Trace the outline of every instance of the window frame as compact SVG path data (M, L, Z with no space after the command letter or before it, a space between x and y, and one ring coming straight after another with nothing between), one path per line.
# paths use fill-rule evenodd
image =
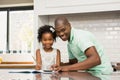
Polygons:
M9 26L10 21L9 17L10 19L10 11L20 11L29 10L33 10L33 6L21 6L19 7L8 7L0 8L0 11L7 11L7 33L5 34L7 34L6 38L7 36L6 43L6 51L4 52L9 53L10 53L10 47L9 44L10 46L9 40L10 39L9 36L10 31L9 33L10 24ZM32 51L27 51L29 53ZM19 51L20 53L22 52L20 51ZM2 52L3 54L3 51Z

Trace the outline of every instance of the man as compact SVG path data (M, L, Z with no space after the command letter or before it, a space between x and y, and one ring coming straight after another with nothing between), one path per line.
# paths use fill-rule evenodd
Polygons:
M110 74L112 72L112 68L110 63L107 58L104 54L103 49L100 45L96 40L95 38L90 32L78 29L74 29L71 25L67 19L68 18L63 17L60 17L56 18L55 22L55 26L56 34L64 41L68 41L68 45L67 45L69 57L69 63L65 63L68 65L64 66L60 66L54 65L52 67L53 70L58 71L63 71L80 70L88 70L98 72L100 72L104 74Z

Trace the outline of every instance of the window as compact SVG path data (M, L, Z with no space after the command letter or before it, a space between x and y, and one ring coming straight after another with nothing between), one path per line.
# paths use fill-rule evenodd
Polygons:
M7 34L7 11L0 11L0 53L2 53L6 50L6 46L7 36L6 38Z
M0 22L1 20L0 25L3 25L1 26L0 26L1 30L0 28L0 44L3 44L1 45L0 46L0 50L2 54L3 52L10 53L31 53L33 49L33 8L31 7L22 7L17 8L8 8L4 9L7 10L5 14L5 11L0 12Z

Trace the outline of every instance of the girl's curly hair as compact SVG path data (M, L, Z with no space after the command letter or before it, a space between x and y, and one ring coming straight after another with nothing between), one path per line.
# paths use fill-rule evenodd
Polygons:
M54 40L56 40L56 33L54 27L49 25L43 25L45 26L41 26L38 30L38 37L37 35L38 42L40 42L42 38L42 35L45 33L51 33L53 37Z

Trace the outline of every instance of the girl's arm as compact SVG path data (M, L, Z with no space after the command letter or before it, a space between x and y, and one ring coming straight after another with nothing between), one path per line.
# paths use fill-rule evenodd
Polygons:
M60 50L57 49L56 63L59 67L60 66L61 60Z
M36 52L36 65L35 69L37 70L41 69L42 61L41 60L40 49L37 49Z

